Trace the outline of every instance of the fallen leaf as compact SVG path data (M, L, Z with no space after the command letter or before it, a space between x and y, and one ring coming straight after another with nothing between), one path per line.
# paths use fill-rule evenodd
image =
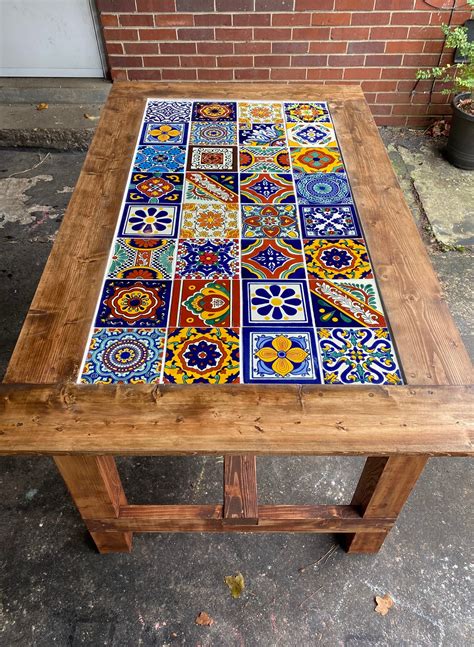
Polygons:
M95 120L99 119L99 116L94 116L87 113L84 113L83 117L89 120Z
M232 598L239 598L241 594L245 587L244 579L241 573L238 573L234 576L225 576L224 580L231 592Z
M384 617L388 613L389 609L394 605L394 602L390 595L386 594L383 597L375 596L375 600L376 604L375 611Z
M206 612L200 612L196 618L195 620L195 624L197 625L206 626L210 626L214 623L214 619L209 616Z
M36 105L36 109L39 111L45 110L49 108L49 104L44 102L42 102Z

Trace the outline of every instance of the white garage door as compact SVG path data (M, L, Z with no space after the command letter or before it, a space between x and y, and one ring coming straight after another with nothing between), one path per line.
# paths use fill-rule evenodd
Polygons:
M104 77L104 70L100 37L97 27L93 0L0 0L0 76L73 77Z

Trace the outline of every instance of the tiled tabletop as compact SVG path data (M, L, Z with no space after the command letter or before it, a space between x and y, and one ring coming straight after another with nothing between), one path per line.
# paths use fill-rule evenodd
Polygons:
M256 383L401 384L402 378L331 116L327 103L315 100L304 102L148 100L105 276L79 378L84 383Z

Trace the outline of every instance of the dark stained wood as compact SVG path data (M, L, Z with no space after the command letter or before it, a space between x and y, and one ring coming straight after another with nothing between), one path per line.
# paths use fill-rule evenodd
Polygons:
M225 523L256 524L258 520L257 486L256 471L256 457L249 455L224 456L224 506L223 519Z
M360 509L364 520L385 516L397 518L424 468L428 459L423 456L414 457L396 456L388 458L369 458L366 462L362 474L351 503ZM385 531L373 533L357 533L346 538L346 548L349 553L373 553L378 552L389 531Z
M336 506L316 505L302 506L280 505L260 505L258 524L236 523L229 524L223 517L223 506L217 505L146 505L144 506L126 506L121 509L118 518L95 520L85 520L90 531L105 533L122 531L151 532L314 532L318 533L355 531L362 533L369 533L375 530L390 530L395 520L390 518L373 518L364 520L355 506Z
M55 456L55 462L83 519L117 518L121 507L128 504L120 480L113 457L107 456ZM132 533L119 531L103 533L99 531L90 533L100 553L121 552L130 552L132 544Z
M317 455L471 455L473 451L473 424L472 387L344 386L325 386L223 385L214 391L206 385L72 385L60 386L0 384L0 454L101 454L124 455L234 454Z

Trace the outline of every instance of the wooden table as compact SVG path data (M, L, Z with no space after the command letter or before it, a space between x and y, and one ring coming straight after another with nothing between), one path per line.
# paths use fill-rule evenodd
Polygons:
M259 84L115 83L104 109L96 134L15 349L1 390L0 455L51 454L100 552L130 551L133 531L288 531L341 533L349 553L373 553L379 550L430 456L463 456L472 454L472 409L470 391L471 364L453 320L442 298L441 289L359 86ZM405 385L238 384L216 385L144 384L76 384L107 261L147 97L308 101L328 102L405 379ZM181 455L185 454L224 455L224 501L210 505L128 505L114 461L114 455ZM350 505L257 505L256 455L364 455L368 457Z

